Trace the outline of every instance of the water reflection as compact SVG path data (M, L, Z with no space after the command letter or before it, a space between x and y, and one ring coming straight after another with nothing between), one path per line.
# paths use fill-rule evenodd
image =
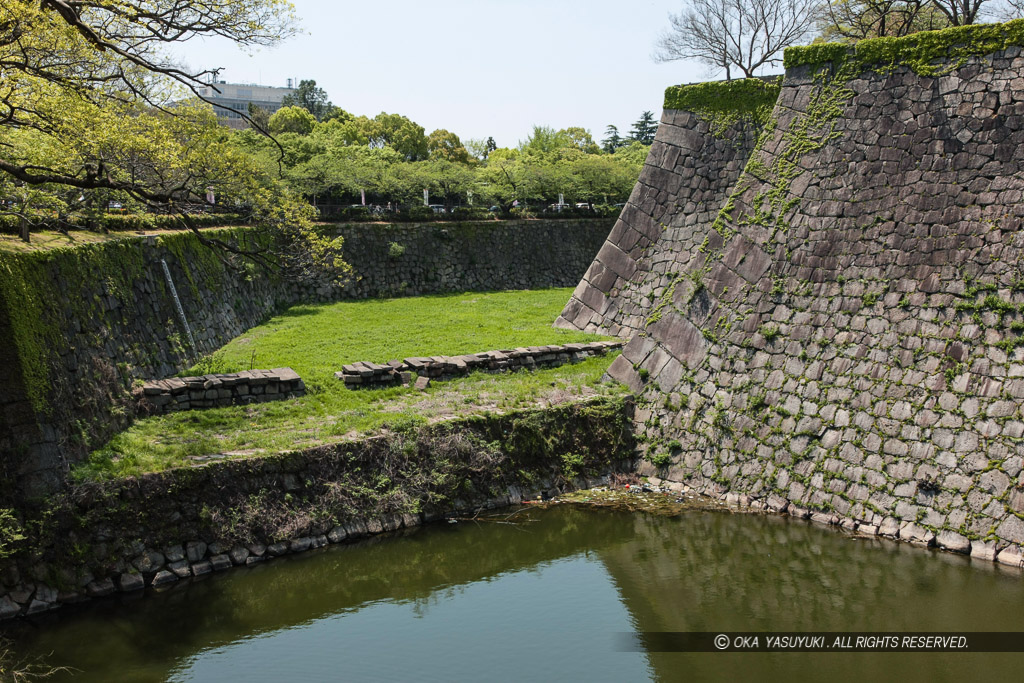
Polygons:
M879 541L853 541L832 531L787 519L700 512L666 518L598 510L563 507L520 514L525 524L471 523L436 525L345 547L335 547L229 573L129 602L99 601L17 631L17 648L27 653L54 652L53 661L82 670L73 680L337 679L360 680L518 680L524 677L605 680L748 678L754 670L818 681L824 664L840 677L869 674L941 681L983 669L987 675L1014 672L1023 655L642 654L614 652L615 634L622 631L743 630L1024 630L1024 581L1019 572L972 568L966 559Z

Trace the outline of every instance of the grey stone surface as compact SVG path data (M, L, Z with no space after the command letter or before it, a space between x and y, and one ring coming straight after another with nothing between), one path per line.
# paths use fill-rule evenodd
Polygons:
M145 582L141 574L127 572L120 575L117 582L119 590L123 592L128 592L142 590L145 586Z
M610 333L630 341L608 373L637 395L635 427L645 443L639 455L671 457L667 478L716 496L723 488L822 521L838 514L884 534L995 560L995 548L976 544L992 531L1003 545L1024 543L1024 481L1019 481L1024 393L1024 350L1018 342L1024 296L1017 283L1024 249L1019 236L1024 214L1024 81L1018 77L1024 58L995 55L954 64L949 77L967 85L982 67L989 82L957 91L955 107L935 90L935 81L899 66L891 73L865 73L828 128L833 133L801 152L787 146L810 130L808 104L827 83L788 74L773 115L775 135L756 143L757 123L742 120L717 137L697 113L668 110L634 194L559 320L577 329ZM993 120L992 92L1010 114ZM796 165L784 173L777 164L785 157Z
M135 392L140 411L147 414L156 414L171 411L218 407L249 403L255 393L263 394L269 400L283 400L305 395L305 384L291 368L276 368L268 370L249 370L236 373L165 379L147 382ZM210 387L223 387L215 390Z
M335 378L344 381L347 387L354 388L385 385L408 384L412 376L417 376L415 387L422 390L428 387L432 379L448 379L465 375L473 371L499 372L542 367L556 367L568 362L577 362L596 355L604 355L610 351L622 347L623 343L619 341L601 341L597 342L515 348L506 352L494 350L459 356L438 356L427 358L408 358L402 361L395 360L384 364L363 361L344 365L341 370L335 373Z

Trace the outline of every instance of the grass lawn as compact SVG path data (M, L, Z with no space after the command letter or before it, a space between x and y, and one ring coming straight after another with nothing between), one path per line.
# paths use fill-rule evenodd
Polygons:
M245 456L311 446L351 438L394 424L433 420L469 413L555 403L581 396L624 392L622 387L599 383L614 354L552 369L502 374L476 373L460 379L433 383L425 392L403 387L350 390L332 375L344 364L359 361L382 362L414 356L462 354L524 346L588 341L607 338L550 327L572 293L571 288L463 294L297 306L247 332L198 364L189 375L290 366L305 380L309 394L297 400L184 412L143 419L118 436L76 470L76 477L93 478L120 476L194 464L212 457Z

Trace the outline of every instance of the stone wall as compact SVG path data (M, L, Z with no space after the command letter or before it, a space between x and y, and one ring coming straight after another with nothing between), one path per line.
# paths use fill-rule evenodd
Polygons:
M481 416L413 429L395 429L378 437L263 457L230 460L107 482L80 484L22 511L27 539L8 547L15 556L0 560L0 619L41 612L85 599L166 584L215 571L452 516L473 516L478 509L497 507L596 483L608 474L633 468L632 402L621 397L558 405L550 408Z
M146 383L134 393L140 402L139 409L144 415L178 411L284 400L305 395L305 385L301 378L290 368L276 368L268 370L261 369L244 371L237 373L221 373L151 381Z
M0 500L57 489L70 462L75 462L133 419L130 388L135 381L158 379L174 375L281 308L296 303L390 295L569 286L579 279L606 234L610 220L471 223L339 226L333 230L345 237L345 257L354 266L354 277L346 286L314 286L270 276L253 269L232 269L192 234L122 239L97 245L0 256L0 353L5 354L0 412ZM217 233L223 240L258 245L264 238L243 227ZM194 340L193 349L166 282L162 261L166 263Z
M458 356L413 357L402 360L391 360L384 364L363 361L345 365L334 376L351 388L409 383L413 375L431 379L450 379L466 375L475 371L500 372L561 366L566 363L576 363L596 355L604 356L608 351L621 348L623 341L600 341L596 342L540 346L488 351Z
M695 112L665 109L641 176L615 225L555 325L563 328L617 335L628 339L642 329L655 292L665 290L682 263L689 261L694 235L705 235L733 188L753 150L763 123L753 116L737 116L721 123L719 111ZM769 101L773 103L779 88L768 86ZM760 80L750 79L759 92L765 85ZM728 83L699 85L696 89L706 89L707 85L728 87Z
M644 213L643 226L659 215L665 224L693 226L672 236L674 261L661 278L637 268L637 276L593 278L605 265L599 256L559 323L617 332L632 339L609 371L638 394L637 428L647 457L640 472L761 507L1019 565L1024 537L1024 236L1024 92L1021 21L1000 27L975 27L883 44L875 53L825 45L787 53L787 72L776 106L741 174L711 223L672 198L693 195L692 187L677 189L678 175L663 167L674 128L662 133L635 194L655 193L663 181L673 191ZM723 163L718 138L688 146L709 159L678 157L673 167L715 169ZM658 243L630 258L637 263L660 258ZM634 248L637 237L617 227L619 237L624 255ZM686 112L666 111L663 121L693 121ZM612 302L585 311L577 301L600 301L605 293ZM617 225L637 223L635 200Z

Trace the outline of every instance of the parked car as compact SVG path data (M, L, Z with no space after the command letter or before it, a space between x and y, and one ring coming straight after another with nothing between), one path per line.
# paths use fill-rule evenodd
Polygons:
M444 205L438 204L430 204L428 208L432 209L435 214L442 214L447 213L446 209L445 209Z
M562 212L560 211L571 209L571 205L563 203L559 204L560 203L556 203L548 206L548 210L551 211Z

